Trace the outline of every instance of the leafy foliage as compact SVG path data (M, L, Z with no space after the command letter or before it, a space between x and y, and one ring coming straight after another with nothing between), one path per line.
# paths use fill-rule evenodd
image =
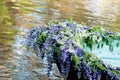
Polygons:
M29 44L30 46L31 44L36 51L35 46L37 45L40 51L39 52L41 53L37 53L37 55L40 54L42 58L44 58L46 54L48 61L48 75L50 74L52 63L59 63L60 67L60 72L63 78L67 79L68 76L70 71L70 66L72 66L77 70L77 74L79 79L80 79L82 75L84 79L93 80L100 80L102 76L101 74L103 73L107 75L106 77L111 79L112 80L119 80L120 78L120 69L111 67L105 64L95 56L95 55L84 50L87 47L91 49L91 51L96 44L97 46L97 48L101 48L105 45L108 45L110 50L112 51L113 49L113 45L111 44L115 41L113 40L119 40L120 38L119 34L103 30L100 26L97 26L89 28L83 25L82 25L70 20L65 20L61 22L50 22L48 26L49 27L43 27L35 28L31 30L28 39L29 37ZM118 48L119 46L119 42L116 44Z

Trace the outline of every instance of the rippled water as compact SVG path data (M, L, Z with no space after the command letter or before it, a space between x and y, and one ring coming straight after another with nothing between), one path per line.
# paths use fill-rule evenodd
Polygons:
M26 39L25 38L29 31L33 26L40 25L46 25L46 23L50 20L59 20L71 17L72 18L79 23L85 24L91 27L91 26L96 25L100 25L107 29L118 32L120 32L120 0L110 1L112 0L4 0L0 1L0 51L0 80L47 80L46 75L46 65L42 60L37 58L33 52L34 51L28 51L25 46ZM114 54L115 60L114 58L113 62L118 63L120 60L119 54L118 52L115 56ZM58 79L59 77L59 73L55 72L56 70L53 71L52 80L56 78ZM113 60L108 56L107 58L102 56L103 59L109 62ZM117 52L120 49L116 49Z

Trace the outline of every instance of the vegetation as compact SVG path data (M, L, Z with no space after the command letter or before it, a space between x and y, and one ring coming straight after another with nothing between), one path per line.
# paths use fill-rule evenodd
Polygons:
M77 74L77 79L81 80L101 80L104 75L106 77L103 79L110 80L119 80L120 78L120 68L118 67L114 67L106 64L99 59L93 54L87 51L86 52L86 47L90 49L91 50L96 46L98 47L96 48L101 48L105 45L108 45L111 52L112 50L113 52L113 45L112 45L114 41L117 41L116 47L119 47L120 41L120 36L119 34L104 30L99 26L92 27L90 28L84 25L78 24L75 22L71 20L64 20L60 22L50 22L47 27L41 27L33 28L30 32L28 38L28 46L32 46L34 49L37 55L43 57L41 58L47 57L48 63L48 77L51 71L52 63L56 63L57 64L62 77L66 80L67 79L69 75L71 70L71 66L73 67L76 72L75 74Z

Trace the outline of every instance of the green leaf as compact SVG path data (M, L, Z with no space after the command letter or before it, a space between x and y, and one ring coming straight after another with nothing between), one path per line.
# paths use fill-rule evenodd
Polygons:
M78 68L78 66L80 58L75 54L72 59L75 64L75 67Z
M97 26L99 25L92 27L93 31L95 32L102 33L103 32L101 26Z
M101 63L96 61L96 66L102 70L106 70L106 69Z

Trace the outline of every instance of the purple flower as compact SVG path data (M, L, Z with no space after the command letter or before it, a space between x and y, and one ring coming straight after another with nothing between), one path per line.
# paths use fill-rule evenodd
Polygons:
M120 71L120 67L116 67L116 70Z
M37 30L33 28L34 29L30 30L30 35L34 35L32 34L37 31Z
M71 28L75 27L75 24L67 23L65 24Z
M108 70L104 70L104 74L105 73L109 76L110 76L111 79L118 78L115 76L116 75L112 73Z
M45 42L42 48L47 49L50 44L46 42L46 44Z
M81 28L84 30L89 30L89 28L85 26L86 27Z
M84 63L83 61L82 66L85 71L86 75L88 78L88 80L92 80L91 72L91 68L89 66L85 61Z
M68 40L65 41L65 44L68 45L72 44L72 41L68 39Z
M110 65L106 65L107 68L111 70L114 69L110 67Z
M109 31L108 33L107 31L105 35L109 35L114 34L116 33L112 32Z
M57 41L55 37L54 36L51 40L51 44L55 43Z
M57 39L62 38L64 36L61 34L59 34L55 37L57 37Z
M99 80L101 79L101 74L100 70L97 69L96 74L96 79Z
M63 48L62 50L62 54L61 59L63 63L66 61L67 57L67 53L66 48Z
M77 46L76 48L76 52L79 57L85 56L84 55L84 53L82 49Z

